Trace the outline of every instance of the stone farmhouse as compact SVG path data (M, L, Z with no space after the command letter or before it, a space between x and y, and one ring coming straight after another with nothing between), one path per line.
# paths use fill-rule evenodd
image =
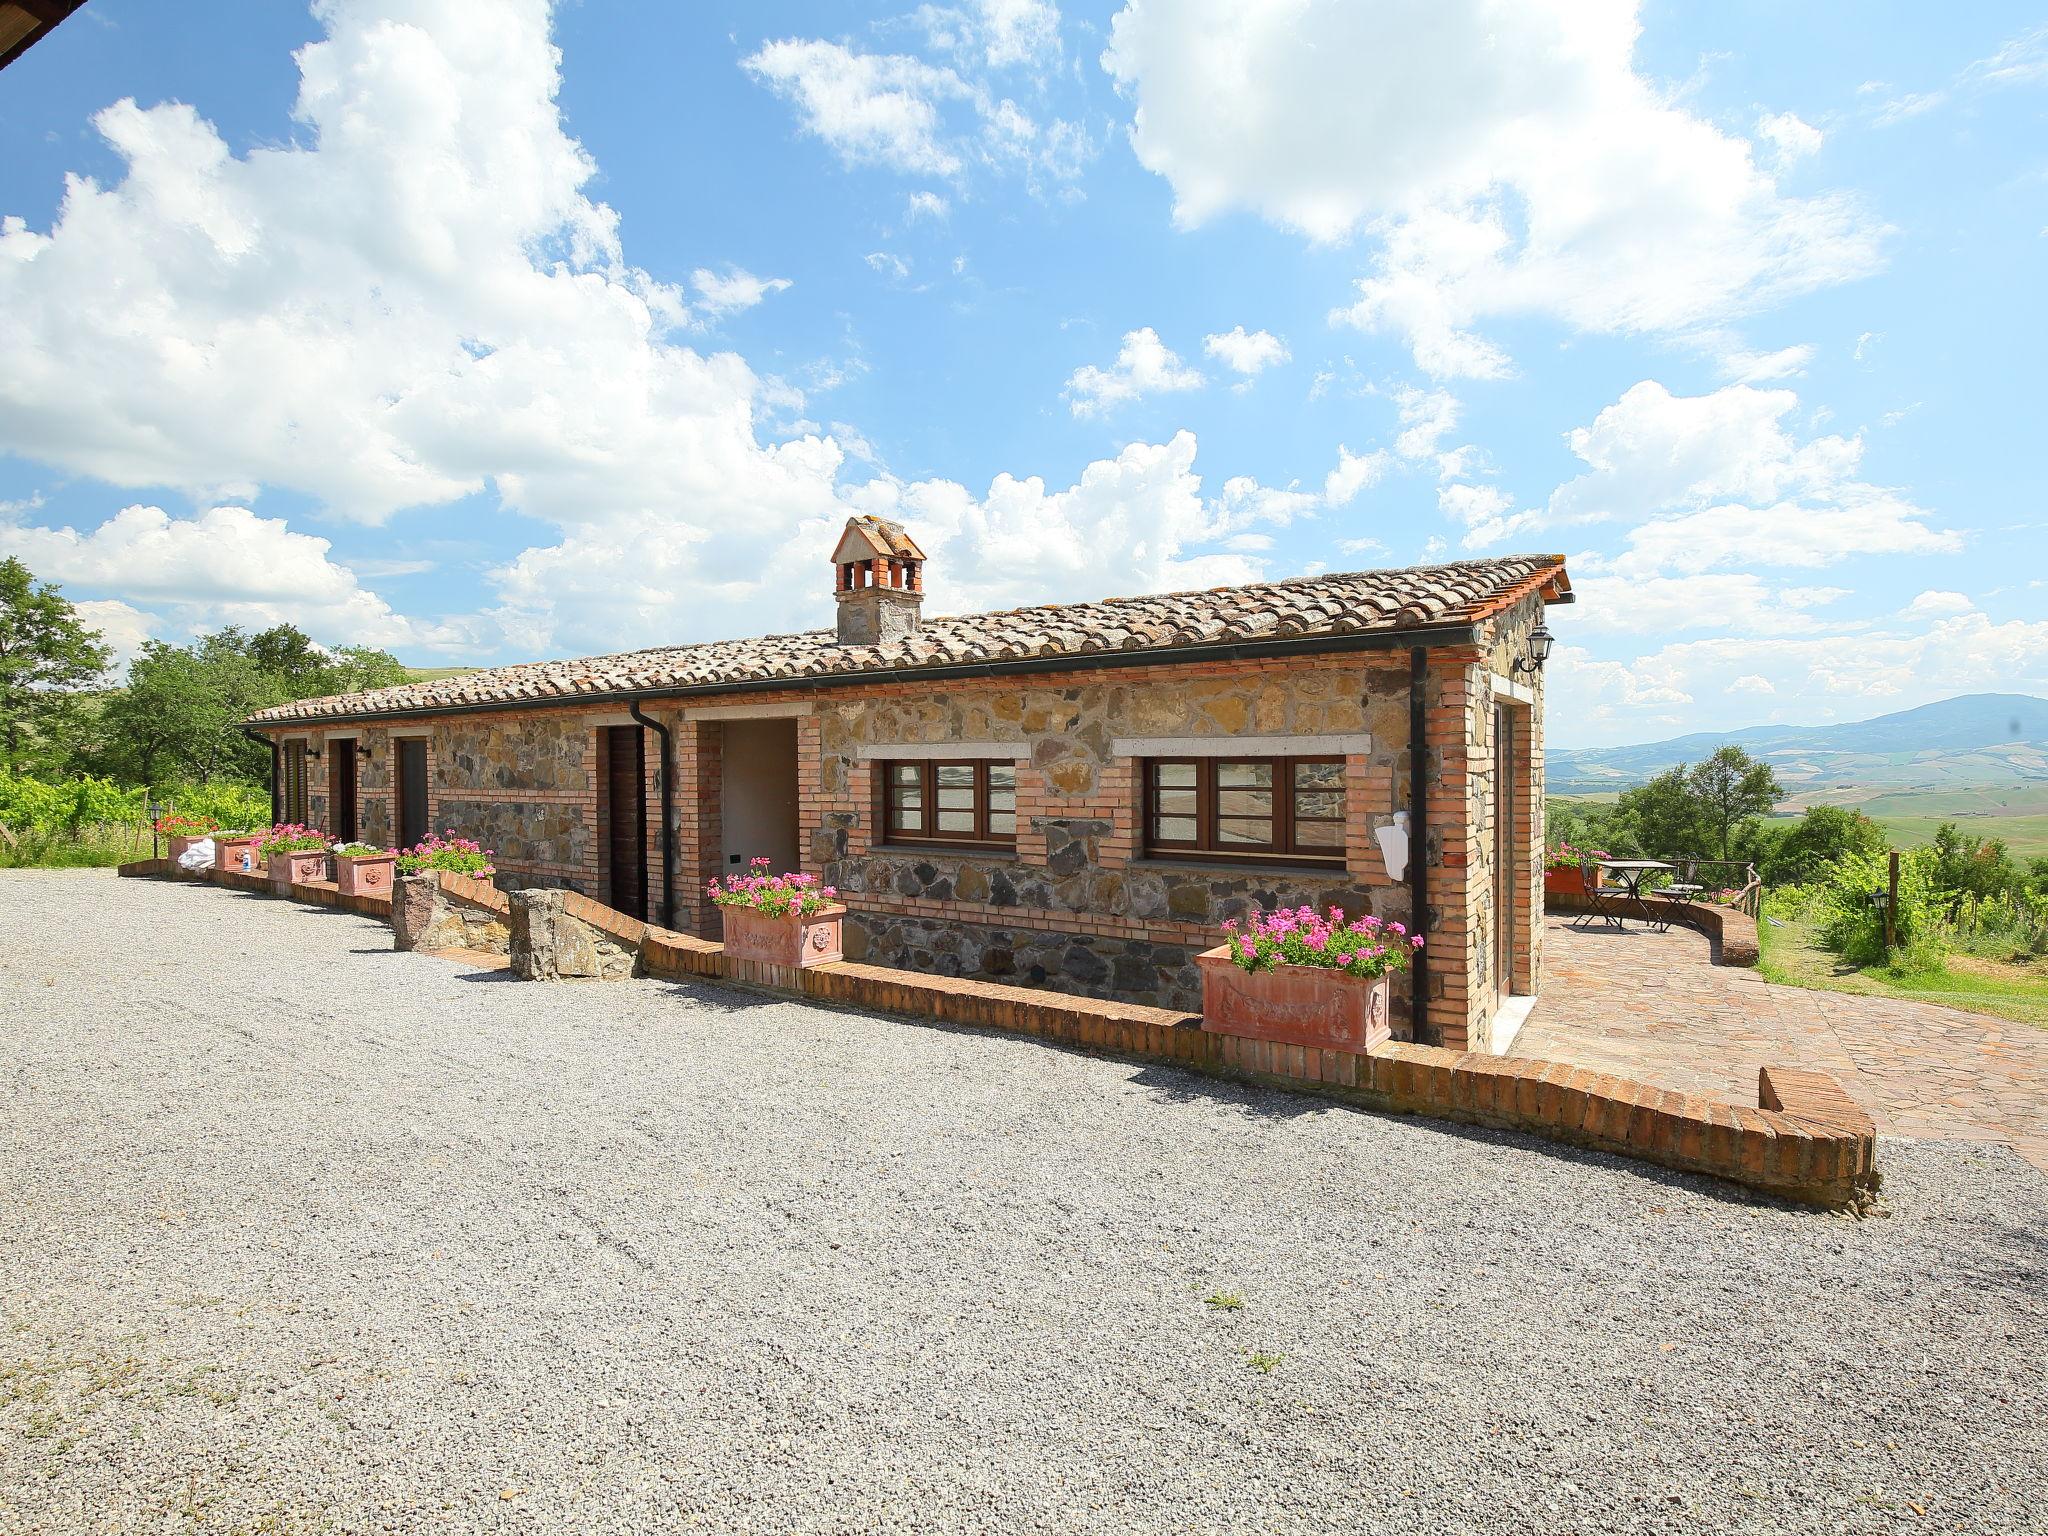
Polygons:
M522 664L261 711L248 724L273 743L278 818L400 847L451 827L493 849L501 886L567 886L655 924L716 938L721 919L704 886L756 857L815 874L842 894L848 959L1190 1009L1200 1006L1196 956L1248 907L1310 904L1423 925L1428 948L1394 1014L1401 1036L1468 1050L1504 1050L1541 980L1544 610L1572 598L1562 556L1523 556L926 619L922 552L900 526L856 516L832 553L837 630L668 647L589 659Z

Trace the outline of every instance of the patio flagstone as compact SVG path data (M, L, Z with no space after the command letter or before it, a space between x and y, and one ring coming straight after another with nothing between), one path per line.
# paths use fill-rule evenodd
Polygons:
M1933 1004L1773 985L1751 970L1713 966L1709 938L1685 928L1660 933L1633 923L1624 931L1572 926L1563 916L1548 919L1544 992L1510 1054L1559 1060L1691 1092L1747 1101L1765 1064L1819 1069L1833 1074L1890 1136L2007 1141L2035 1167L2048 1174L2048 1030Z

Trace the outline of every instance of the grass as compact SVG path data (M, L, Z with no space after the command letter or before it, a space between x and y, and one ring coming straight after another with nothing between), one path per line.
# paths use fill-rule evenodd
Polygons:
M147 824L102 823L68 827L31 827L15 830L0 826L0 868L65 868L106 867L152 857L153 838Z
M1903 998L1982 1013L2038 1027L2048 1027L2048 961L1999 959L1970 955L1950 955L1940 970L1899 975L1884 967L1858 967L1824 947L1810 921L1789 920L1782 928L1767 922L1760 926L1761 950L1760 974L1773 983L1863 995Z
M1945 821L1953 821L1967 836L2004 840L2012 856L2020 860L2048 856L2048 814L2015 815L1975 812L1953 816L1872 814L1895 844L1902 848L1932 845L1937 828Z

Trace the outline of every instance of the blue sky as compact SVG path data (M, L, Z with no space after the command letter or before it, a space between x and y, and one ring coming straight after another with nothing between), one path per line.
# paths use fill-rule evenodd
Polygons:
M932 604L952 611L1536 549L1567 553L1583 602L1555 616L1550 739L1579 746L1768 720L1854 719L1969 689L2048 690L2048 514L2035 461L2048 228L2048 18L2018 6L1546 3L963 0L953 7L356 0L195 5L95 0L0 78L0 547L64 586L120 646L290 617L327 642L369 641L424 665L576 654L827 623L831 534L850 508L903 518L932 554Z

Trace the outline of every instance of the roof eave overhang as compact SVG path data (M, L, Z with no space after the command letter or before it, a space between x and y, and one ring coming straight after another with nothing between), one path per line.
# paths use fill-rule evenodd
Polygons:
M258 730L290 732L339 724L541 709L576 709L638 701L728 697L753 693L828 690L903 682L956 681L1135 667L1474 645L1484 643L1477 623L1462 622L1342 635L1320 635L1127 651L1108 651L974 663L950 663L826 674L806 677L750 679L704 684L609 690L531 698L479 701L250 720L248 724Z

